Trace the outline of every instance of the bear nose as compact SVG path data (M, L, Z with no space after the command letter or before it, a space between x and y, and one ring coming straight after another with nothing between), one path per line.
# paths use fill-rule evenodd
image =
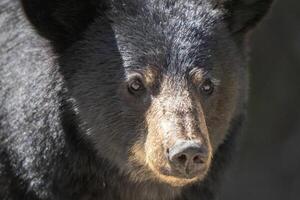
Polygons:
M205 167L205 165L207 158L207 152L206 148L202 145L196 142L190 141L182 141L172 146L174 147L170 148L168 153L169 155L169 160L172 168L176 169L180 174L186 177L191 178L192 178Z

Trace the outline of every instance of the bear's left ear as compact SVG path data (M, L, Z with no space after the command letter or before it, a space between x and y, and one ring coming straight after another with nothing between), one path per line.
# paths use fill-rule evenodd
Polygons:
M37 31L41 35L51 41L53 45L56 50L61 50L67 47L80 37L82 34L93 21L94 19L99 13L104 12L105 7L105 0L21 0L23 9L29 20Z
M221 0L226 13L226 20L228 24L230 30L233 34L238 33L245 33L255 27L256 24L265 16L269 9L273 1L274 0Z

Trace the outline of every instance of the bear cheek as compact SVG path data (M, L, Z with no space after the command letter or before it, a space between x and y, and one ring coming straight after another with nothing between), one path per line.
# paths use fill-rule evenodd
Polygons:
M230 124L235 112L238 99L238 90L237 85L235 80L229 80L223 85L227 86L220 88L218 93L213 101L214 101L210 107L206 117L207 126L211 141L212 147L215 152L218 147L224 140L228 131Z

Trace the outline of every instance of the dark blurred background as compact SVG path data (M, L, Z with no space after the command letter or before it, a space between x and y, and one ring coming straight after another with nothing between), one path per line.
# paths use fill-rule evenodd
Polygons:
M248 110L249 115L247 124L239 143L238 150L224 180L222 191L219 200L300 200L300 1L296 0L277 0L268 16L256 30L252 38L251 47L250 78L251 82L250 93L250 98Z

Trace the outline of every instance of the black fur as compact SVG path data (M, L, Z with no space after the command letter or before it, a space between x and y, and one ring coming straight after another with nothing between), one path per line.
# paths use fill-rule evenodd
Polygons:
M231 72L238 79L246 79L246 58L243 44L236 43L235 37L240 37L254 26L266 12L271 2L270 0L257 0L249 6L243 0L228 0L221 4L211 0L199 1L191 0L173 1L154 0L102 1L90 0L86 1L74 0L61 1L55 0L22 0L22 6L29 20L38 33L50 41L50 45L33 32L26 20L18 0L5 0L0 2L0 36L0 199L9 200L87 199L121 200L162 199L194 200L195 199L210 200L214 199L218 185L219 176L234 147L235 139L240 130L244 118L247 84L241 86L237 103L237 111L232 119L225 139L215 152L211 170L203 182L184 187L175 197L171 195L175 189L164 184L152 182L140 184L132 183L122 168L127 145L137 138L130 131L135 129L135 122L144 118L122 106L122 101L117 94L119 84L123 81L127 68L140 68L147 63L168 66L165 70L176 79L193 65L201 65L212 71L214 66L231 65L223 71L239 70Z

